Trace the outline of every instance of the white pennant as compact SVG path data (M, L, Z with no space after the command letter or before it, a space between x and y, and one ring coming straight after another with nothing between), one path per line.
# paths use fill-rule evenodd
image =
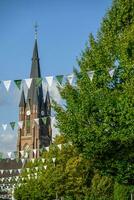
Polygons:
M38 149L33 149L34 156L35 154L36 156L37 150Z
M15 178L16 182L19 178L17 175Z
M18 124L19 128L22 129L23 127L23 121L19 121Z
M24 150L22 150L20 152L22 157L23 155L24 157Z
M11 80L5 80L7 81L3 81L3 83L7 91L9 91L10 86L11 84Z
M9 171L10 175L11 174L13 170L11 168Z
M56 159L55 157L51 159L53 160L52 161L55 163Z
M30 170L30 168L26 168L27 172L31 171Z
M60 145L57 145L60 150L61 150L62 146L62 144L58 144Z
M32 79L30 78L28 79L24 79L26 84L28 88L29 89L31 85L32 81Z
M38 167L35 167L36 171L38 171Z
M12 152L7 152L8 157L11 158Z
M47 168L46 164L44 167L45 171Z
M23 165L25 160L25 159L22 158L21 160Z
M9 182L11 181L12 177L10 177L8 178Z
M18 169L18 172L21 173L21 169Z
M25 152L25 156L23 157L28 158L28 152Z
M33 164L35 160L35 159L33 157L31 160Z
M37 118L33 120L35 121L38 126L39 124L39 118Z
M47 76L46 79L49 87L51 87L53 82L53 76Z
M95 71L88 71L87 73L90 80L92 81L93 80L94 72Z
M70 85L72 85L74 78L74 74L70 74L72 75L68 75L67 78L68 81Z
M2 124L2 125L4 132L7 128L7 124Z
M49 147L45 147L47 151L49 151Z
M110 77L112 78L114 75L115 69L110 69L109 72Z
M43 157L42 160L43 164L45 161L45 159Z
M4 170L0 170L1 174L3 174Z

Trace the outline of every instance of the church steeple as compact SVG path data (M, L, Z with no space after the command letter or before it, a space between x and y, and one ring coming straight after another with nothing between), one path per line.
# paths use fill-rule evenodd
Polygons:
M30 78L37 78L41 77L40 66L39 62L38 49L37 39L35 39L35 41L33 53L32 62L31 71Z
M40 67L38 50L37 37L37 29L35 29L35 40L33 52L31 69L30 78L32 78L32 82L30 87L28 90L27 98L25 100L24 90L22 90L22 92L19 107L19 121L23 121L23 125L22 129L19 129L18 139L18 143L17 147L18 153L23 150L27 152L27 149L31 150L31 154L29 156L30 158L35 157L39 157L39 149L45 146L45 147L50 145L52 137L51 136L51 114L51 108L49 94L48 89L47 91L46 98L44 102L42 83L38 87L37 84L38 78L41 78L41 72ZM37 149L38 153L36 155L32 153L32 149ZM41 119L45 117L47 118L47 122L46 123ZM34 119L39 119L39 123L37 124Z
M42 85L41 86L37 88L36 85L35 80L36 82L35 78L41 78L41 73L39 60L38 49L37 38L36 36L35 41L33 52L32 63L31 69L30 78L33 78L31 86L28 92L27 102L28 101L30 100L31 103L38 106L39 105L40 107L40 102L41 102L43 98L43 94Z

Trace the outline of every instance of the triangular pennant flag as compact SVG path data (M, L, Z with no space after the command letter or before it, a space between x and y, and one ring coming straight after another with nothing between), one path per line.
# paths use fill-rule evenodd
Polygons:
M43 158L41 159L44 164L45 160L45 159Z
M10 86L11 84L11 80L5 80L7 81L3 81L3 83L7 91L9 91Z
M11 168L9 171L10 175L13 171Z
M28 156L28 152L25 152L25 156L23 157L28 158L29 154Z
M15 128L15 124L17 123L13 122L10 122L10 125L13 131Z
M56 159L55 157L51 159L53 160L52 161L55 163Z
M60 145L57 145L60 150L61 150L62 146L62 144L58 144Z
M60 85L62 85L63 77L65 76L61 75L57 75L56 78L56 79Z
M35 159L33 157L31 160L33 164L35 160Z
M39 118L37 118L33 120L35 121L38 126L39 124Z
M18 172L21 173L21 169L18 169Z
M35 86L38 87L42 84L42 78L35 78Z
M42 117L44 118L41 118L44 124L45 125L46 125L47 119L47 117Z
M21 150L20 153L23 158L24 155L24 150Z
M19 121L18 124L19 128L22 129L23 127L23 121Z
M45 150L49 151L49 146L44 148L47 149Z
M109 72L110 77L112 78L114 75L115 69L110 69Z
M53 82L53 76L47 76L46 79L49 87L51 87Z
M46 164L44 167L45 171L47 168Z
M28 88L29 89L31 85L32 81L32 78L28 78L30 79L24 79L26 84Z
M16 182L19 178L17 175L15 178Z
M37 150L38 149L33 149L34 156L35 154L36 156Z
M35 170L38 171L38 167L35 167Z
M30 170L30 168L26 168L26 171L29 172Z
M95 71L88 71L87 73L90 80L92 81L93 80L94 72Z
M25 161L25 159L22 158L21 160L23 165Z
M17 158L18 154L18 152L16 151L12 152L14 153L14 157Z
M11 158L12 154L12 152L7 152L8 157Z
M72 72L72 74L67 76L67 79L70 85L72 85L74 78L74 74Z
M0 173L3 174L4 170L0 170Z
M18 89L20 90L21 86L22 80L14 80L14 82Z
M7 128L7 124L2 124L2 125L4 132Z

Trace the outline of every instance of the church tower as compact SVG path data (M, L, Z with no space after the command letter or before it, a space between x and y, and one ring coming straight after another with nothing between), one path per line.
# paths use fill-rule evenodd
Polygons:
M28 91L27 98L24 91L22 88L21 100L20 98L19 109L19 121L23 121L23 128L19 129L17 145L17 150L19 157L23 156L19 153L22 152L30 152L29 155L30 158L38 158L40 154L39 153L39 149L49 146L51 142L52 138L51 123L51 119L50 117L51 113L51 109L49 93L48 91L45 92L46 94L44 99L43 93L42 84L41 85L37 87L36 81L41 78L40 64L39 62L38 49L37 38L35 38L35 41L33 53L31 70L30 77L32 81L30 88ZM46 119L44 124L42 118ZM35 119L38 119L38 123L35 122Z

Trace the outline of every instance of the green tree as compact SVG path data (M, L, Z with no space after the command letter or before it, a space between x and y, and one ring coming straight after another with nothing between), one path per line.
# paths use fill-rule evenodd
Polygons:
M84 156L92 162L95 169L99 169L103 175L110 175L118 182L123 184L132 185L134 184L134 150L133 146L134 142L134 95L134 72L133 68L134 60L134 1L128 0L115 0L103 19L101 26L96 39L94 39L93 35L90 35L89 40L89 44L82 53L81 57L78 61L80 69L80 74L75 69L75 73L77 78L76 85L72 86L67 83L64 89L60 89L61 96L66 102L66 108L56 104L54 107L57 113L58 128L67 136ZM88 77L87 71L94 71L94 77L92 82ZM113 77L109 77L109 69L111 68L115 70Z
M25 168L29 168L29 174L26 169L24 169L21 176L24 178L21 185L15 189L15 197L17 200L38 199L45 199L47 200L56 198L56 196L61 197L63 196L66 199L72 199L76 200L82 198L80 199L84 199L85 195L90 191L91 180L94 174L92 167L89 161L85 160L81 155L80 156L72 144L67 141L63 135L61 135L55 139L55 141L51 146L50 144L49 152L45 151L43 154L41 159L37 160L33 163L29 162ZM45 164L40 160L43 158L45 159ZM39 171L37 172L35 167L39 166L38 167ZM37 180L34 175L38 173L38 178L37 176ZM61 149L56 145L60 144ZM46 170L43 166L47 166ZM28 175L30 175L30 179L29 180ZM55 163L54 159L55 157Z

